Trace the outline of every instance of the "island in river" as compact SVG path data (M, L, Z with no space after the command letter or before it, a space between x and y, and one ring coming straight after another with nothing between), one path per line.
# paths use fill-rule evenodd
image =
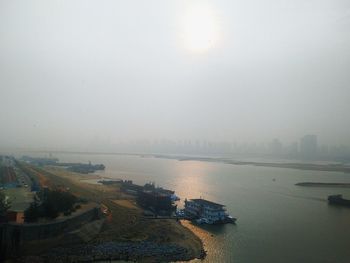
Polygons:
M329 171L350 173L350 166L340 163L328 163L324 164L320 163L291 162L264 162L244 161L240 161L234 160L230 158L214 157L199 157L189 156L167 155L142 155L142 157L151 157L169 159L175 159L181 161L194 161L213 162L217 162L235 165L248 165L266 167L286 168L304 170Z
M337 187L346 188L350 188L350 183L332 183L314 182L302 182L294 184L298 186L313 187Z

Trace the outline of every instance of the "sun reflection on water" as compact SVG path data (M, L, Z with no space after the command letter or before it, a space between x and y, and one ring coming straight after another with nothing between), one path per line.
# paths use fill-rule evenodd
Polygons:
M176 191L179 196L183 199L188 198L186 199L204 197L208 191L207 190L210 186L207 179L208 174L213 167L209 164L204 162L192 161L182 161L177 163L174 167L176 173L178 177L176 184L182 187L176 187Z

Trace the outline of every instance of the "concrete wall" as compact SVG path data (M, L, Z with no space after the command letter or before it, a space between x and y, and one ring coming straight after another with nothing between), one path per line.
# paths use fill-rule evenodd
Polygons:
M99 207L93 207L74 216L56 221L51 223L43 223L23 224L9 223L0 225L0 262L7 256L16 254L20 253L22 249L28 242L33 241L54 238L56 237L77 229L81 227L82 225L97 219L100 217L100 211Z

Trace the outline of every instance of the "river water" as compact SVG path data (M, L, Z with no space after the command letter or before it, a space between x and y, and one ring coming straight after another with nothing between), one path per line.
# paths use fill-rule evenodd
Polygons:
M98 173L111 178L130 179L136 183L141 184L151 181L162 187L175 190L177 195L181 197L182 201L186 198L203 198L225 204L229 213L238 218L237 225L207 226L198 230L199 235L203 238L208 254L204 262L233 262L237 263L272 262L340 262L350 262L350 208L329 206L326 201L327 195L340 193L350 199L350 189L338 188L323 188L294 186L298 182L308 181L323 182L345 182L350 183L350 174L335 172L307 171L282 168L276 168L234 165L210 162L188 161L121 155L98 155L56 154L60 161L102 163L106 165L106 170Z

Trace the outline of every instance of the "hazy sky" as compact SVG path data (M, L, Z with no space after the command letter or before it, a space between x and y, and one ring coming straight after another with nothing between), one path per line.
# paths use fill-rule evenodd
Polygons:
M95 141L107 143L136 139L155 139L159 138L224 140L242 142L262 142L277 137L286 142L297 141L303 135L309 133L317 134L321 143L350 143L350 0L272 0L217 1L165 0L152 1L138 0L123 1L113 0L84 0L34 1L0 0L0 146L28 147L83 148Z

